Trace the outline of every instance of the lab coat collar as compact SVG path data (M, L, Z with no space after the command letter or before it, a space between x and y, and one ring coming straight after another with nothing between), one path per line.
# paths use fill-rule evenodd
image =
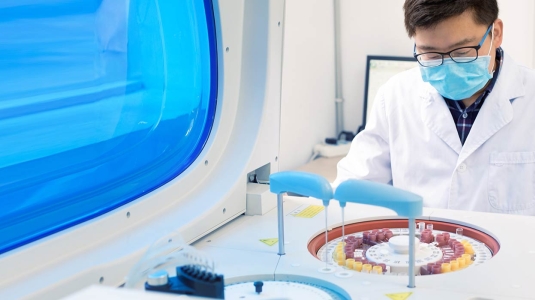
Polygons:
M460 141L455 123L452 118L450 111L442 97L432 86L427 83L423 84L420 96L422 103L422 120L427 127L431 130L439 137L453 150L459 155L458 165L492 136L510 122L513 117L513 110L511 101L524 95L525 89L519 66L513 61L511 57L505 54L503 63L498 80L492 91L487 97L463 146Z
M422 104L421 115L423 123L440 138L454 151L458 154L461 152L462 146L456 127L448 107L440 94L428 83L424 83L420 97Z
M458 161L459 164L475 151L496 133L512 121L513 117L513 108L511 102L516 99L525 95L525 89L520 67L514 62L512 58L506 55L504 59L500 74L492 91L486 99L477 116L460 154Z

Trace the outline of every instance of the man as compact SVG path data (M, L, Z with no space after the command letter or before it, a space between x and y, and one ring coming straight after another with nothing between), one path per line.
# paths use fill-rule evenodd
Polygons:
M500 47L503 39L503 23L498 17L498 6L496 0L406 0L404 6L406 28L409 36L414 39L414 54L421 66L397 75L380 89L375 100L372 115L363 131L354 139L350 152L338 165L338 174L334 186L350 177L392 184L423 196L425 206L443 208L531 215L535 215L535 83L535 71L517 65Z

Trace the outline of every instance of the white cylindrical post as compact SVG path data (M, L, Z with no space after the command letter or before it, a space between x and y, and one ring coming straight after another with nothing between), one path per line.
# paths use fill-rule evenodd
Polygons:
M277 201L278 221L278 231L279 255L285 255L284 242L284 223L283 202L283 193L279 193L278 195L277 193Z
M415 263L415 226L415 219L410 217L408 221L409 225L409 283L408 287L410 288L414 288L415 286L415 269L414 271Z

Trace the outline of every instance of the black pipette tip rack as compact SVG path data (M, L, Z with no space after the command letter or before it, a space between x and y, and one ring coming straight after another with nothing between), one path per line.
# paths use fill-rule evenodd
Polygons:
M224 299L224 280L223 275L220 275L209 272L198 266L192 265L184 265L176 268L177 277L170 277L167 284L162 286L152 286L145 282L145 288L146 290L170 293L181 294L205 297L220 299Z

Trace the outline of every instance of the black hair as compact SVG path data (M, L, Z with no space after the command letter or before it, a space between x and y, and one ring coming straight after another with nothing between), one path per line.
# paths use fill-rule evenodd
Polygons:
M460 15L467 11L472 11L475 23L483 25L490 26L498 17L499 10L497 0L406 0L403 7L405 19L405 26L409 37L413 37L417 28L428 29L434 27L446 19Z

